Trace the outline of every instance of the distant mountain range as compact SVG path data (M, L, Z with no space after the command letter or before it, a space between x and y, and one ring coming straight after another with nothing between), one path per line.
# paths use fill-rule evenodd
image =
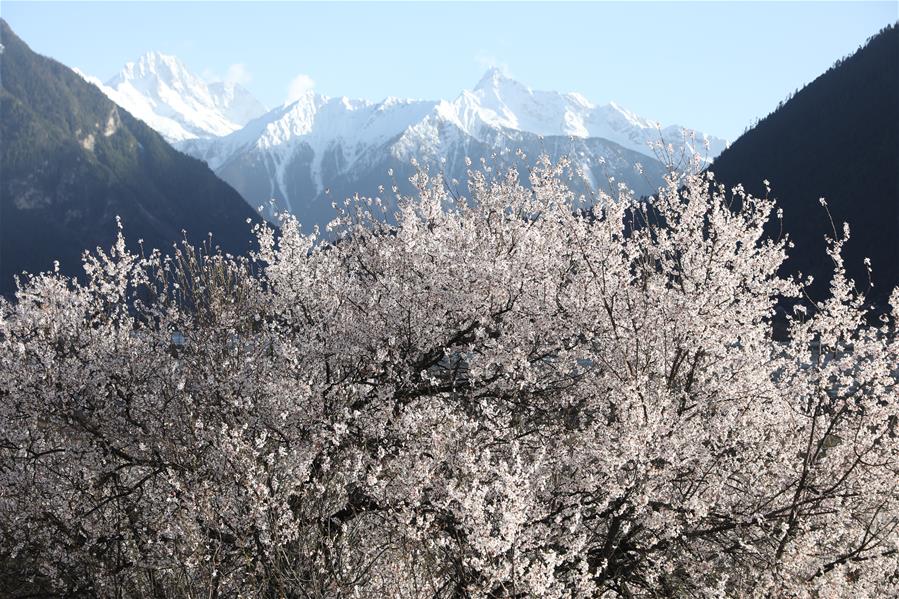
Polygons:
M582 173L579 182L587 189L607 185L610 178L627 184L639 193L650 193L658 187L665 169L649 144L666 141L675 161L696 150L711 160L727 146L723 139L697 134L695 139L685 138L682 126L661 127L612 103L597 107L579 94L535 91L503 75L498 69L490 69L472 91L465 90L453 101L430 101L388 98L381 102L326 97L311 91L289 104L275 108L232 132L224 122L236 123L204 88L204 84L174 57L152 53L127 66L121 75L100 88L115 101L156 128L180 149L207 162L221 178L235 187L252 206L269 206L274 199L274 210L294 212L306 224L324 224L333 217L331 202L354 194L377 195L380 186L396 184L402 192L409 192L408 178L415 170L410 163L414 157L422 167L445 171L449 179L467 180L465 159L487 159L494 168L531 166L539 155L571 156ZM250 116L259 105L244 94L240 104L255 107L240 114Z
M872 299L883 305L893 287L899 284L899 29L892 25L870 40L864 47L811 82L725 150L711 166L718 180L730 185L742 183L748 191L762 196L765 192L763 180L769 180L783 213L783 228L796 244L785 270L815 276L812 295L819 299L825 296L833 265L825 250L825 235L834 236L828 212L818 202L823 196L839 233L844 221L850 224L851 238L845 248L846 270L862 290L868 287L868 275L863 260L870 257L874 284Z
M412 161L465 183L466 157L477 163L483 158L496 170L514 165L524 172L540 154L569 157L581 172L575 183L586 190L624 182L641 194L654 192L665 170L648 144L664 139L674 159L695 150L706 153L718 180L728 185L739 183L760 196L767 178L784 212L783 228L797 244L784 270L814 275L813 296L822 297L832 267L824 251L824 237L832 228L817 198L825 196L836 225L848 221L854 234L846 248L847 270L863 287L868 281L862 258L871 257L876 301L882 304L888 290L899 283L899 32L892 26L810 84L727 148L720 138L684 138L678 126L660 128L614 104L595 106L578 94L534 91L494 70L450 102L389 98L381 102L326 97L312 92L267 112L248 91L236 85L204 82L173 57L148 53L105 84L34 53L0 20L0 137L0 292L9 293L13 273L48 269L57 258L65 271L77 273L81 251L112 243L116 214L121 216L131 243L142 237L147 247L168 248L185 230L198 242L210 231L225 250L239 253L250 247L248 219L260 219L253 207L275 202L275 209L292 211L307 225L324 224L332 217L331 203L355 194L392 196L391 185L408 192Z
M0 19L0 173L0 293L9 294L14 288L13 275L22 271L37 272L51 269L57 259L64 273L79 274L81 252L101 246L109 247L116 236L116 216L121 217L129 245L134 249L141 238L145 247L165 250L183 238L182 229L194 243L201 243L211 231L214 243L233 253L245 252L251 245L250 221L260 219L235 190L219 179L204 163L175 150L162 137L64 65L35 53Z

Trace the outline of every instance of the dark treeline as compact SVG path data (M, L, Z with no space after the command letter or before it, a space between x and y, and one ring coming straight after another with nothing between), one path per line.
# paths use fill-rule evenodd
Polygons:
M837 63L779 107L724 151L711 167L719 180L729 185L740 183L754 195L765 195L764 179L770 180L772 191L783 211L783 228L797 245L785 267L790 271L814 275L815 281L810 291L815 300L823 296L833 266L826 253L825 235L834 235L828 210L839 234L844 221L850 224L852 238L845 247L846 270L861 288L867 287L869 278L863 260L869 256L873 273L872 300L882 304L899 281L899 29L890 25L868 41L859 51ZM825 196L829 209L822 208L818 198Z

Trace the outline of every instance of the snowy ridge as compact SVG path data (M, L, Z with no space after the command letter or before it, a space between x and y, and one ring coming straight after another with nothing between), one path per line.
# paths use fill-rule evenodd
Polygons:
M597 137L607 139L632 150L654 156L651 144L663 141L680 149L684 142L683 127L676 125L661 128L654 123L638 116L612 102L603 106L595 106L580 94L536 91L504 75L501 70L495 68L487 71L472 91L464 91L455 101L439 103L437 110L439 117L455 124L468 134L478 137L483 128L503 128L546 136L560 135L587 138ZM685 148L691 151L695 150L703 157L707 152L710 160L726 148L726 140L697 133L697 147ZM702 147L706 138L709 144L708 152Z
M492 68L472 90L466 90L449 102L388 98L381 102L326 97L310 90L291 103L279 107L245 125L242 129L218 138L186 140L177 144L179 149L206 161L218 174L241 192L254 207L275 199L278 206L311 221L327 222L322 206L328 189L338 188L339 193L372 192L376 177L383 177L386 165L408 165L413 157L422 164L452 171L455 176L464 177L466 154L509 155L520 149L534 158L552 146L557 153L577 151L576 161L590 187L606 183L606 173L637 187L646 183L646 178L634 177L636 163L653 166L649 169L658 176L645 190L660 182L661 167L652 144L668 143L674 159L695 151L710 161L727 146L724 140L699 134L690 139L679 126L661 127L613 103L597 107L580 94L535 91Z
M346 97L331 98L309 91L290 105L277 108L264 116L249 123L242 129L216 140L194 140L177 145L180 149L204 160L215 170L237 154L250 151L263 152L270 157L275 165L276 183L283 190L284 170L299 147L311 149L314 155L312 176L320 191L323 184L319 167L322 159L329 150L339 147L342 159L341 171L351 170L356 160L367 152L399 136L413 125L426 117L434 108L436 102L390 98L378 103L362 100L353 100Z
M490 69L472 91L465 90L453 101L429 101L388 98L379 103L343 98L329 98L310 91L290 105L277 108L241 130L213 141L182 144L183 149L207 161L214 170L239 151L253 149L277 153L283 162L297 143L307 144L319 155L331 146L340 145L349 164L363 149L377 146L389 139L402 136L403 155L418 151L425 154L440 153L435 132L447 123L480 142L491 137L496 130L520 131L541 136L565 136L583 138L603 138L650 157L656 157L651 144L663 141L672 145L675 153L695 151L711 160L726 147L726 140L697 133L695 147L689 139L685 140L683 129L676 125L661 128L614 103L596 107L580 94L536 91L505 76L497 69ZM704 141L708 141L708 151L703 147Z
M197 138L220 137L238 130L250 120L265 113L265 109L244 87L232 82L207 83L193 74L176 57L156 52L148 52L136 62L128 62L121 72L104 84L99 79L81 74L85 79L99 87L108 97L159 132L171 142Z
M254 208L274 200L278 210L290 210L309 222L328 222L329 194L376 193L388 171L395 172L402 185L412 157L423 165L465 178L465 156L498 157L500 162L510 166L518 149L532 160L543 153L573 157L589 188L609 183L609 176L643 194L659 183L664 169L657 159L659 141L666 144L674 162L695 152L710 162L727 146L725 140L696 133L691 137L678 125L662 127L613 103L598 106L578 93L536 91L494 69L488 70L473 89L462 91L455 99L434 101L390 97L380 102L325 96L310 90L289 103L264 113L259 104L240 86L204 83L173 56L151 53L132 63L105 85L91 79L114 100L163 134L179 149L205 161L217 174L236 188Z

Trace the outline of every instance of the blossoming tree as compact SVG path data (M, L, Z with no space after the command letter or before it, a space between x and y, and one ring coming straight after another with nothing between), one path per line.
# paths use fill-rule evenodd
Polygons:
M878 325L842 270L840 238L830 240L835 273L829 297L788 317L786 340L774 341L771 325L779 300L801 300L802 283L777 274L790 243L764 234L775 204L716 184L711 174L672 175L656 197L641 202L624 188L598 195L587 209L563 181L564 166L542 162L523 187L516 171L497 178L473 171L468 201L437 176L418 175L416 198L402 198L388 226L376 200L356 198L335 222L327 242L285 217L279 230L259 228L260 250L249 260L182 249L176 257L130 255L122 242L86 258L83 284L51 272L22 282L15 303L0 304L0 551L9 588L102 596L241 597L857 597L899 594L899 348L894 333L899 300Z

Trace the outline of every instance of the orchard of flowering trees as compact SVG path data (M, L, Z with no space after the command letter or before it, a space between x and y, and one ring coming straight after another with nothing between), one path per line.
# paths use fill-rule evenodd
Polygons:
M840 252L848 231L830 241L835 273L828 298L803 299L803 282L778 275L790 242L765 235L769 219L778 218L772 201L718 186L710 173L676 175L646 204L622 187L585 210L562 178L565 166L542 162L523 187L516 172L498 176L473 171L466 201L439 177L418 174L416 197L401 199L395 215L385 221L378 200L352 200L327 234L307 234L289 217L278 230L258 228L259 251L249 258L199 254L185 247L176 257L130 255L123 242L87 257L83 283L52 272L23 280L14 303L0 303L0 581L9 594L54 593L60 596L309 598L322 597L878 597L899 595L899 347L895 333L899 293L892 293L892 311L874 319L844 273ZM785 334L774 340L772 325L777 305L793 305Z

